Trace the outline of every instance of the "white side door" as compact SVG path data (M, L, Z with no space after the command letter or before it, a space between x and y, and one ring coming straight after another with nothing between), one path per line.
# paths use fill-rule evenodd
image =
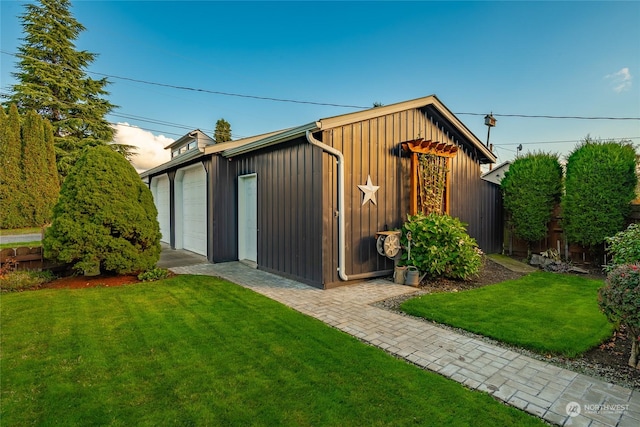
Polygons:
M238 176L238 259L250 261L257 263L257 234L258 230L257 223L257 174Z

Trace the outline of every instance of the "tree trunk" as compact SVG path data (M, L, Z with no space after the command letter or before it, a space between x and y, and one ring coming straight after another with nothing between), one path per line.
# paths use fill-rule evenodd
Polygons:
M629 333L632 338L632 343L631 354L628 362L629 366L633 367L640 370L640 352L639 337L636 330L629 328Z

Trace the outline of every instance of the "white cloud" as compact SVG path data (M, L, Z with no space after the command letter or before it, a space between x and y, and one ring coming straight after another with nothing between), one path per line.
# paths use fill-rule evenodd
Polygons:
M124 123L118 123L113 127L116 129L115 142L121 144L125 144L135 146L135 151L137 154L132 157L131 162L137 171L141 172L159 165L170 160L170 153L163 148L175 141L174 139L166 137L162 135L154 135L153 133L131 125Z
M624 67L617 72L612 74L606 75L605 78L610 81L614 91L618 93L624 92L630 90L632 83L632 77L628 67Z

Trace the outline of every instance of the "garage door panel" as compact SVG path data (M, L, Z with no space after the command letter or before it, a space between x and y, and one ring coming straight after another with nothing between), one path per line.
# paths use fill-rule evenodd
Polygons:
M183 209L183 248L207 256L207 250L206 191L206 175L202 167L198 167L185 170L182 181Z
M158 178L153 178L157 181L153 187L154 202L158 212L158 219L161 235L162 233L161 242L170 243L170 204L169 181L168 177L160 177Z

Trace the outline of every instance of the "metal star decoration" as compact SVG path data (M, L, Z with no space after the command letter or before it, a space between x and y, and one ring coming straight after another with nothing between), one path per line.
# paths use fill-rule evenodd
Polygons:
M371 179L370 175L368 175L367 183L364 185L358 185L359 188L364 194L362 205L365 205L369 201L370 201L377 206L376 196L375 194L378 190L381 187L373 185Z

